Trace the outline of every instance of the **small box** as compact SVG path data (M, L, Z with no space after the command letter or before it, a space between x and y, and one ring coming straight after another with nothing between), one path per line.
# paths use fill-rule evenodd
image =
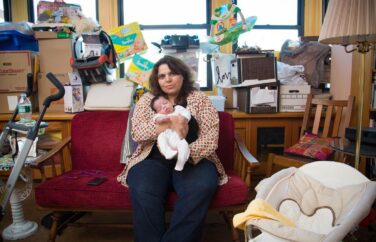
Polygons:
M5 93L0 93L0 112L1 114L12 113L14 112L14 110L17 106L18 101L19 97L23 92L7 92ZM32 106L32 110L34 113L37 109L37 102L35 94L33 93L29 98L31 102Z
M0 113L13 113L13 112L17 105L19 96L20 96L21 92L10 92L8 93L0 93Z
M80 112L84 111L83 89L82 85L70 85L68 86L64 86L65 90L64 101L64 111L68 113L73 113Z
M236 87L237 103L240 111L250 113L273 113L278 112L279 108L279 83L278 81L266 84L249 86L240 87Z
M224 111L225 102L226 98L222 96L209 96L209 98L212 102L217 111Z
M83 85L81 78L78 72L74 71L75 72L68 72L69 82L69 84L73 86L76 85Z
M311 86L309 85L281 85L280 88L280 112L304 112L306 103L307 97L311 92Z
M36 53L29 51L0 51L0 92L19 92L26 91L27 87L27 73L34 73L34 62ZM34 90L36 90L36 86L34 82Z
M222 94L225 98L225 108L231 109L236 108L238 108L237 99L237 93L235 88L222 88Z
M43 107L43 103L46 97L57 93L58 89L52 84L46 76L46 73L40 73L38 76L38 93L39 109L41 110ZM46 112L53 113L60 113L64 112L64 100L62 97L61 99L53 102L52 101L49 108L48 108ZM67 73L54 73L55 77L64 85L64 84L69 83L69 78Z

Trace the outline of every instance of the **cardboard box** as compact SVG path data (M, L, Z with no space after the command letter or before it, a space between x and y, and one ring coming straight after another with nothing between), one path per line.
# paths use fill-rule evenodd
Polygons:
M16 108L19 96L21 92L11 92L7 93L0 93L0 113L13 113L14 109Z
M72 72L72 68L70 64L70 59L72 56L72 39L41 39L38 41L39 45L40 73L46 73L50 72L55 73L63 73Z
M57 93L58 89L52 84L46 76L46 73L40 73L38 76L38 97L39 109L40 111L43 107L43 103L46 97ZM64 100L62 97L62 99L52 102L46 112L53 113L59 113L64 112ZM64 85L64 84L69 83L69 80L68 73L53 73L60 82Z
M83 89L82 85L70 85L68 86L64 86L65 90L64 101L64 111L69 113L73 113L80 112L84 111Z
M229 109L238 108L237 99L237 93L235 88L222 88L222 95L226 98L225 103L225 108Z
M0 93L0 113L2 114L13 113L13 112L17 105L19 97L22 92L8 92L6 93ZM36 112L38 104L37 105L36 95L34 94L29 97L32 105L32 112Z
M64 32L46 31L35 31L34 33L34 37L37 39L63 39L72 38L72 35L69 33Z
M0 92L21 92L27 90L27 73L34 73L34 62L36 53L29 51L0 51ZM36 90L36 86L34 82L34 90Z
M305 106L307 98L307 97L311 92L311 86L309 85L281 85L280 88L280 112L304 112L305 110Z
M278 112L279 108L279 84L280 83L276 82L273 84L270 83L266 85L264 84L262 85L252 86L236 87L237 97L237 103L240 111L251 113L273 113Z

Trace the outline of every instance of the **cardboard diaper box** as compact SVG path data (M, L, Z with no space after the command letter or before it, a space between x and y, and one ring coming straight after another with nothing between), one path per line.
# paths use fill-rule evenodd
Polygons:
M280 112L304 112L305 110L305 106L307 98L307 97L311 92L311 86L309 85L281 85L280 88Z
M43 107L43 103L46 97L57 93L58 89L52 84L46 76L47 73L39 73L38 78L38 97L39 109L41 110ZM60 113L64 112L64 98L59 99L61 100L54 101L52 102L46 112L51 113ZM53 73L58 80L64 85L64 84L69 83L69 78L68 73Z
M31 51L0 51L0 92L21 92L27 90L27 73L34 73L35 69L35 59L36 53ZM34 90L36 90L36 83L34 83Z
M50 38L52 39L45 38L47 39L38 39L39 50L40 68L40 72L45 73L51 72L54 73L67 73L72 71L72 66L71 68L70 60L72 56L72 39L69 38L65 39L58 39Z

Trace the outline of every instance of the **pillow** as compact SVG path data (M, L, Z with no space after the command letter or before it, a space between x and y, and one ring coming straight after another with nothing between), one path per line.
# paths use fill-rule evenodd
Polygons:
M286 149L285 150L284 152L288 154L298 155L301 156L311 158L318 160L325 160L333 153L333 149L330 146L330 142L334 139L330 138L322 138L316 135L310 133L306 133L300 139L298 143Z
M110 84L100 83L92 84L87 94L87 95L84 107L85 110L129 110L131 105L132 98L132 94L134 89L134 83L130 82L123 79L119 79Z

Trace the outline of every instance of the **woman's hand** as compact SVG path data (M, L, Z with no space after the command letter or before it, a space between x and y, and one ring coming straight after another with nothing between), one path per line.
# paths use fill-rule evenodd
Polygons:
M156 125L156 131L158 135L167 129L172 129L177 132L180 138L183 139L187 136L188 130L188 122L186 118L181 115L176 115L178 116L171 116L167 119L161 120L163 122L157 122Z
M188 130L188 122L186 118L181 115L176 115L178 116L172 116L170 117L170 121L171 125L170 128L176 131L181 139L183 139L187 136Z

